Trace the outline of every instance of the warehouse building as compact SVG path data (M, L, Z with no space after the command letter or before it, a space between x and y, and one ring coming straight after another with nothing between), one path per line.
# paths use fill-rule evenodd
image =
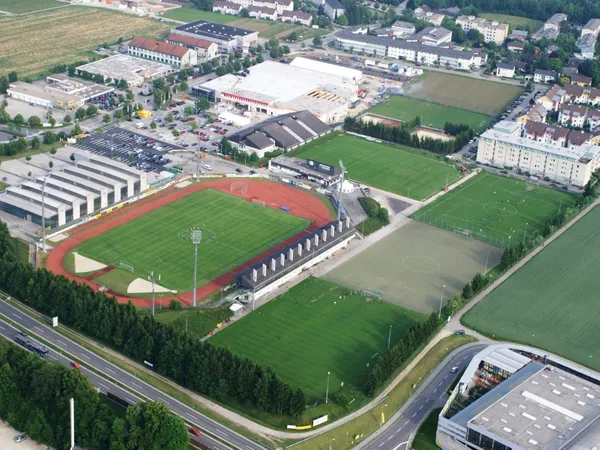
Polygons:
M218 44L219 53L227 54L236 51L241 51L246 54L251 46L256 46L258 38L258 33L254 31L201 20L185 24L172 29L171 33L210 41Z
M229 103L253 112L260 112L272 116L307 110L326 123L339 123L347 116L349 104L357 99L358 85L354 79L348 78L347 72L340 70L338 75L332 68L331 73L319 66L312 69L291 64L284 64L272 61L266 61L251 68L242 74L228 74L192 88L192 96L204 97L212 101Z
M592 450L600 440L600 374L559 357L547 355L536 349L519 345L502 344L489 346L474 356L439 415L436 440L443 450L564 450L569 449Z
M178 68L187 68L197 64L197 55L196 51L186 47L167 43L137 36L128 43L128 55L159 62Z
M52 171L47 177L40 177L33 181L28 181L18 186L8 187L0 196L0 209L28 221L41 225L42 221L42 203L46 225L53 228L95 213L99 210L143 192L147 189L146 173L133 169L126 165L104 157L98 156L89 157L75 151L75 164L65 166L60 170Z
M119 54L76 67L76 73L87 72L93 74L99 74L107 78L109 77L116 80L124 79L130 86L140 86L147 80L153 80L157 78L164 77L173 71L173 68L169 65L155 61L141 59L129 55Z

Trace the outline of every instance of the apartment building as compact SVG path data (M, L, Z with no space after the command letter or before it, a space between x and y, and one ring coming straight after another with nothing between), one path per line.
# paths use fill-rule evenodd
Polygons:
M313 18L311 14L300 11L283 11L280 15L279 19L283 22L301 23L303 25L307 26L311 26Z
M240 4L229 1L214 1L212 11L228 15L238 15L244 7Z
M532 40L539 40L543 38L554 40L559 36L561 23L567 20L567 15L561 13L557 13L547 20L543 26L532 35Z
M561 104L559 107L559 112L558 121L561 125L566 126L571 126L577 128L583 128L585 124L588 117L588 108L581 106L573 104Z
M165 40L167 43L184 47L194 50L197 54L197 59L199 63L211 60L218 56L218 46L216 43L201 39L175 34L171 33Z
M260 6L252 5L247 8L250 17L258 19L266 19L274 21L277 20L278 14L277 9L271 8L264 6Z
M414 24L407 22L401 21L397 21L392 24L391 28L395 37L404 37L412 35L416 33L416 28Z
M425 45L435 46L439 46L451 43L452 33L451 31L441 27L428 27L417 33L411 36L406 37L405 40L408 42L416 42Z
M456 20L456 25L461 26L464 31L467 32L474 29L480 32L484 37L485 42L494 42L498 45L502 45L508 36L509 28L508 24L505 24L473 16L459 16Z
M582 86L575 84L572 84L562 87L558 85L554 85L547 94L541 97L537 101L537 103L541 104L547 109L553 111L558 111L559 106L564 103L571 103L580 104L597 107L600 106L600 89Z
M445 16L444 14L437 13L432 11L428 6L424 5L424 6L416 8L414 12L414 17L420 20L426 21L436 26L441 26L442 23Z
M178 68L186 68L197 64L197 54L194 50L184 47L150 39L143 38L138 36L131 40L128 45L128 55L159 62Z

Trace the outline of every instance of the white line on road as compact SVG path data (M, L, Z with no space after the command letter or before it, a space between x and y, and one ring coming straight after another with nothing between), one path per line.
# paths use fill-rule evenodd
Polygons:
M13 312L14 313L11 313L13 316L17 318L22 320L22 317L17 314Z
M394 436L389 436L391 437L388 437L387 441L391 440L391 438L392 440Z
M222 436L228 437L228 434L215 429L216 430L212 430L214 433L219 435Z
M407 420L404 425L405 426L411 421Z
M59 339L57 339L57 341L60 345L65 346L67 345L62 341Z
M448 378L448 376L447 374L444 378L444 380Z
M192 414L189 413L187 413L185 414L193 420L197 420L196 419Z
M132 382L132 385L138 388L139 389L143 389L143 388L134 382Z
M107 367L106 370L116 375L116 372L110 368Z
M407 441L400 443L400 444L393 449L393 450L397 450L398 449L402 446L408 443L408 441Z
M442 385L443 383L444 382L440 382L438 385L438 387Z
M397 429L396 432L400 432L403 428L404 427L401 427Z
M423 409L424 405L421 405L419 409L419 411Z
M39 328L38 326L34 326L34 329L38 330L39 332L43 334L44 333L45 333L43 329Z
M434 395L437 391L437 388L433 391Z
M416 413L415 413L410 417L414 418L416 415Z
M381 446L385 445L385 443L381 443L378 447L383 447Z
M100 386L106 390L107 391L110 389L104 385L105 384L99 383L99 387Z
M443 391L442 393L439 397L440 400L444 395L445 394Z
M84 353L82 353L81 356L89 360L91 360L91 358L87 355Z
M4 330L5 328L1 326L0 325L0 329Z

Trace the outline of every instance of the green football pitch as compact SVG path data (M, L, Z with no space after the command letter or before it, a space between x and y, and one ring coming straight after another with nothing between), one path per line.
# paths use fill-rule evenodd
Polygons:
M386 145L347 135L333 134L304 146L297 156L304 159L313 159L326 164L338 165L340 158L348 170L347 177L373 187L419 200L426 198L443 189L447 182L451 184L461 177L455 166L427 156L419 155L417 150L401 146Z
M372 108L369 112L383 116L404 121L410 121L419 115L422 125L434 128L443 129L446 122L451 122L457 124L465 124L470 126L477 132L484 128L490 118L489 116L482 114L418 99L397 95L389 97L389 100Z
M134 267L134 275L146 279L151 270L160 278L159 285L182 292L193 289L194 247L190 239L191 227L203 229L201 244L198 250L198 266L197 287L202 285L247 261L253 257L307 228L310 222L292 215L256 204L212 189L207 189L187 196L82 243L73 250L80 254L106 264L119 266L122 262ZM103 275L103 281L113 273Z
M229 348L236 354L249 358L259 364L272 367L277 374L295 388L301 388L310 399L325 399L327 372L331 372L329 392L333 394L340 389L342 383L360 387L361 377L366 366L374 355L387 349L389 331L392 324L391 344L397 343L413 322L423 320L423 316L383 301L372 300L330 282L315 278L310 278L215 335L210 340L213 344Z
M543 229L545 221L556 215L560 208L568 208L575 203L576 197L567 193L525 182L484 172L482 172L414 214L412 218L428 224L453 231L470 232L472 237L497 245L506 247L517 242L525 236Z
M600 291L600 279L598 275L600 264L600 208L595 208L498 287L463 318L464 324L489 336L494 336L498 339L526 343L552 352L600 371L600 326L600 309L597 296Z

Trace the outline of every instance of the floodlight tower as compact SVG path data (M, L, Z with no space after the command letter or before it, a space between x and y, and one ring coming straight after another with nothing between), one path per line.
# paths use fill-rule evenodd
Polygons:
M43 178L42 189L42 193L41 191L42 197L42 252L46 254L46 238L45 227L46 229L45 222L45 191L48 175Z
M193 294L193 306L195 309L197 300L196 295L197 271L197 264L198 246L202 240L202 229L191 229L191 240L195 247L194 258L194 271Z
M70 402L70 435L71 443L70 450L75 450L75 419L74 400L75 399L71 398L69 404Z
M339 164L341 171L341 178L339 186L338 195L338 202L337 221L341 220L341 212L342 204L341 197L343 186L345 173L347 172L342 160L339 160Z

